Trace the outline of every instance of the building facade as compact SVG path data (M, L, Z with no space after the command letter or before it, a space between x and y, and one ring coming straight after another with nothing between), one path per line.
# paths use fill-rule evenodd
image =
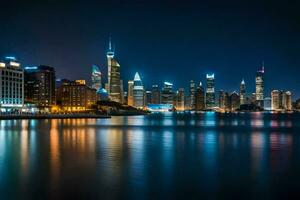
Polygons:
M185 109L185 99L184 88L179 88L177 92L176 93L176 110L180 111L184 111Z
M23 108L24 102L24 72L20 64L15 57L5 57L0 63L0 104L1 112L10 112L19 111Z
M151 99L151 103L154 104L159 104L161 103L160 98L161 95L160 90L158 85L152 85L152 91L151 95L152 95Z
M174 102L174 97L173 88L173 84L168 82L164 82L164 85L162 89L161 96L161 103L164 104L168 104L175 105L173 104Z
M246 104L247 103L246 100L246 87L245 82L243 79L240 85L240 94L239 92L240 100L240 105Z
M206 91L206 108L209 109L213 109L211 108L215 107L215 75L213 74L207 74L206 77L207 84Z
M57 92L57 104L62 107L60 108L64 111L69 112L77 112L86 111L90 109L91 109L92 105L96 103L97 99L96 90L87 86L84 80L80 80L72 81L64 80L64 81L60 87L58 87Z
M92 73L91 77L92 83L92 88L97 90L97 91L102 88L102 75L100 70L98 66L94 65L92 67Z
M195 109L196 111L200 111L205 109L205 92L203 86L202 88L202 84L200 81L200 83L196 90L195 95Z
M56 104L55 83L56 82L55 71L53 67L41 65L40 66L26 67L25 66L24 73L25 85L24 89L25 93L25 100L26 102L34 104L40 109L49 111L50 107Z
M189 96L190 104L189 109L191 110L195 110L196 105L194 104L196 104L195 100L196 86L195 82L192 80L190 82L190 92L189 90L190 94L190 98Z
M136 72L134 77L133 90L133 106L137 108L143 108L144 106L144 89L142 81L138 73L139 72Z
M265 69L264 71L264 66L263 64L262 69L261 69L256 72L256 78L255 80L256 84L256 88L255 97L256 105L262 108L265 106L263 106L264 100L264 77Z
M107 53L108 69L108 79L107 90L109 94L110 100L113 101L117 102L122 103L122 96L121 92L122 92L121 86L120 69L120 65L114 57L114 52L112 49L111 41L109 41L109 48Z
M134 82L131 80L128 81L128 86L127 99L127 103L129 106L133 106L133 86Z

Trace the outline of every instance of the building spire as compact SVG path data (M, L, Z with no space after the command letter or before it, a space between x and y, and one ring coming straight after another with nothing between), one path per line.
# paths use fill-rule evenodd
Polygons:
M245 82L243 77L241 84L244 85L245 85Z
M112 46L111 39L111 35L109 38L109 51L112 51Z
M262 71L264 74L265 69L264 60L262 62Z

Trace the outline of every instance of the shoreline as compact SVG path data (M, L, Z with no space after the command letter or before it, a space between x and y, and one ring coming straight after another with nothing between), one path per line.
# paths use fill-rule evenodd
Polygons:
M22 115L0 115L0 120L4 120L19 119L71 119L90 118L95 118L104 119L111 118L111 116L109 115L105 115L87 114L47 114L29 115L24 115L20 114Z

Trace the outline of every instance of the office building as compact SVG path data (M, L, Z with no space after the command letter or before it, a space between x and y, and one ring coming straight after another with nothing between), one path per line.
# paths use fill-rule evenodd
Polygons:
M25 100L27 103L31 103L36 105L40 110L50 111L49 108L54 105L55 105L56 101L55 92L55 81L56 83L55 71L53 67L52 67L41 65L42 66L37 66L25 67L24 72L24 76L25 82L24 86L25 96Z
M265 74L264 63L262 67L262 68L256 72L256 80L255 78L256 86L256 90L255 95L256 105L262 108L265 106L263 106L264 100L264 72Z
M189 109L191 110L195 110L196 105L195 104L195 100L196 86L194 81L192 79L190 82L190 96L189 101L190 99L190 104Z
M240 85L240 96L239 94L240 98L240 105L246 104L246 87L245 82L243 79Z
M158 85L152 85L152 91L151 95L152 95L151 99L151 103L154 104L158 104L162 103L160 101L160 97L161 93L160 95L160 90Z
M180 111L184 111L185 109L185 99L184 88L179 88L177 92L176 93L176 110Z
M207 109L211 109L215 107L215 75L213 74L207 74L206 77L207 84L206 87L206 107Z
M195 95L195 109L196 111L200 111L205 109L205 92L203 86L202 88L202 84L200 81L200 83L196 90Z
M272 110L272 99L269 97L265 97L264 102L264 110L268 111Z
M128 85L127 100L127 105L132 106L133 106L133 87L134 81L130 80L128 81Z
M85 80L80 80L72 81L64 80L64 81L60 87L58 87L57 92L57 104L62 107L60 108L64 111L69 112L77 112L86 111L90 109L91 109L92 105L96 103L97 99L96 92L96 90L87 86Z
M137 108L143 108L144 106L144 89L141 78L140 77L138 73L139 72L136 72L134 77L133 86L133 106Z
M238 93L237 92L233 92L230 96L230 110L233 111L237 111L235 110L239 109L240 105L240 97Z
M111 41L109 41L109 48L107 53L108 69L108 81L107 88L109 95L110 100L113 101L122 103L122 96L121 92L122 92L121 86L120 71L120 65L114 57L114 52L112 49Z
M161 96L161 104L169 104L173 105L174 98L174 94L172 90L173 86L173 84L168 82L164 82L164 85L162 89Z
M95 91L97 91L102 88L102 75L100 70L98 66L94 65L92 67L92 73L91 77L92 83L92 88L95 89L97 90Z
M22 108L24 104L24 73L20 63L19 63L15 57L5 57L3 61L0 64L0 104L1 112L10 112L21 111Z
M152 96L152 92L150 91L146 91L145 94L145 106L149 105L147 104L152 104L152 98L151 100Z

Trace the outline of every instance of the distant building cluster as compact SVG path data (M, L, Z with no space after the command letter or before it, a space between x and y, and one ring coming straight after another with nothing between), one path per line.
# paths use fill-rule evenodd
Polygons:
M75 80L57 79L55 71L53 67L43 65L22 67L20 62L14 57L8 56L1 60L0 65L0 106L1 112L8 112L12 113L25 112L87 112L99 101L115 102L140 109L144 109L152 111L183 111L187 110L192 111L216 111L223 112L246 111L291 111L294 109L300 109L300 100L292 103L292 93L289 91L273 90L270 95L266 95L264 87L265 83L265 69L263 64L260 70L256 71L255 82L255 92L251 93L247 92L246 82L242 80L238 91L229 92L222 90L216 92L215 81L215 74L206 74L205 88L202 82L190 81L188 90L181 88L175 90L172 83L165 81L161 87L157 84L153 84L151 89L147 90L144 85L140 75L137 71L132 79L127 82L127 91L124 91L123 81L121 78L121 67L115 56L115 52L113 51L111 41L109 41L109 47L106 55L107 59L107 82L103 84L103 75L98 66L92 64L91 71L91 85L89 86L85 80Z

